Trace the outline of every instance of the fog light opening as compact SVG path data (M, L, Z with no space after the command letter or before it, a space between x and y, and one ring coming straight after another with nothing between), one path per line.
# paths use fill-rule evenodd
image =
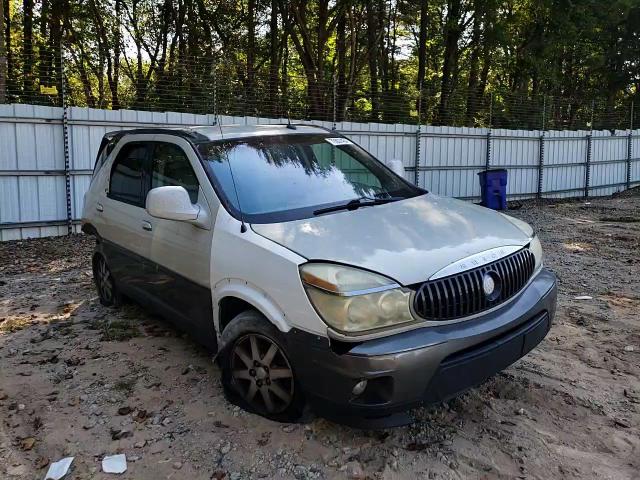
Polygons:
M362 379L354 386L352 390L352 394L357 397L361 395L366 389L368 383L367 379Z

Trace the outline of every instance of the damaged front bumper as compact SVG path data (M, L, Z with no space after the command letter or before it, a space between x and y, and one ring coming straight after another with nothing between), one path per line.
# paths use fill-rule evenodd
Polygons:
M312 408L319 414L343 423L372 428L379 428L411 422L405 411L420 405L445 401L484 381L513 363L533 349L548 333L555 313L557 292L555 274L543 268L516 297L503 306L474 318L456 323L425 327L387 337L353 344L330 345L328 339L296 330L287 333L288 350L298 379ZM367 386L363 393L357 396L353 394L354 385L363 380L367 380Z

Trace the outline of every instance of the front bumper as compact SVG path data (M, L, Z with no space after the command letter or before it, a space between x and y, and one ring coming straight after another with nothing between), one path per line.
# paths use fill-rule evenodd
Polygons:
M418 405L445 401L482 382L513 363L530 351L547 335L555 313L557 292L555 275L543 268L516 297L503 306L473 319L447 325L426 327L362 343L329 345L327 339L295 330L288 334L289 353L298 379L311 405L318 414L357 425L356 418L365 419L368 426L376 418L388 427L384 418L398 412L403 412ZM352 393L353 386L362 379L368 379L368 387L362 395L355 397ZM406 423L407 420L388 419L391 424Z

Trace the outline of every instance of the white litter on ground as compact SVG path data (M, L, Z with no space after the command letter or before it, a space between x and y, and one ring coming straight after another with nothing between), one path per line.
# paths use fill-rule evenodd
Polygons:
M67 474L70 467L75 457L67 457L51 464L50 464L49 468L45 477L45 480L59 480L63 478Z
M582 296L577 296L573 298L576 300L592 300L593 298L592 296L584 295Z
M103 472L108 473L120 474L126 472L127 468L126 454L116 454L118 455L105 456L102 461L102 468Z

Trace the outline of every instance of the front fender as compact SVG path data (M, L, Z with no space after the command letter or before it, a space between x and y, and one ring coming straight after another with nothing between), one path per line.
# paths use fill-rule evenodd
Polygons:
M212 290L214 317L216 332L220 332L219 317L219 304L222 299L226 297L235 297L245 301L253 306L259 311L273 324L282 332L286 334L292 327L286 322L284 312L270 296L266 292L250 282L238 279L223 279L216 284Z

